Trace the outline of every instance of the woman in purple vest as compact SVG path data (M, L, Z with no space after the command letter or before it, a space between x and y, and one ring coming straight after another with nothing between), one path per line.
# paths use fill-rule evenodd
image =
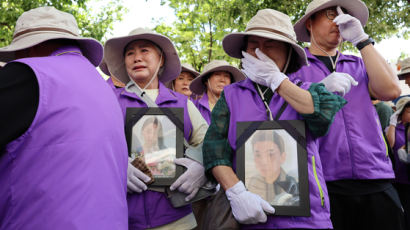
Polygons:
M335 114L345 103L344 99L325 90L323 84L316 84L304 83L299 87L289 80L285 74L290 73L307 64L305 52L297 43L295 34L289 17L283 13L270 9L265 9L259 11L249 22L244 32L228 34L223 41L223 46L226 53L234 58L241 58L244 71L248 78L243 81L226 86L212 113L212 121L204 141L204 165L210 178L216 179L225 191L231 206L233 215L243 229L332 229L329 211L329 201L322 171L317 142L314 137L326 134ZM237 122L272 120L285 102L289 103L278 120L296 120L305 119L308 129L306 133L308 160L308 175L310 206L310 217L297 217L275 216L275 210L267 201L263 200L260 196L248 191L244 185L235 174L236 166L236 134Z
M9 46L0 48L0 60L10 62L0 70L0 105L2 111L0 117L0 230L30 230L34 229L51 230L83 230L88 229L111 230L128 230L126 192L127 147L123 127L124 123L121 110L116 98L96 69L103 57L103 48L99 42L91 38L83 38L78 35L79 29L74 18L71 14L59 11L52 7L40 7L23 13L17 20L13 41Z
M166 84L169 88L176 92L177 92L186 96L191 100L194 101L197 99L198 95L192 93L190 89L190 85L194 79L200 75L200 73L196 71L192 65L185 63L182 64L181 72L177 78L167 83Z
M410 225L410 161L407 160L408 156L409 155L405 149L406 143L406 127L410 122L410 97L402 97L396 104L396 111L390 118L390 124L387 130L387 137L389 144L393 147L394 157L394 163L395 179L393 184L397 190L398 193L405 212L406 222L408 229Z
M185 154L186 158L175 159L175 163L188 168L171 186L171 190L177 189L187 195L185 199L188 201L194 197L200 188L206 181L202 164L202 149L192 147L200 147L208 126L192 102L188 98L165 87L164 82L168 82L176 78L181 71L181 67L178 55L171 41L166 37L145 29L137 28L127 36L109 39L105 45L105 58L110 72L126 85L117 96L125 117L126 107L178 107L184 109L184 135L188 149ZM197 225L190 204L179 208L174 208L164 192L166 188L148 189L144 182L148 182L151 179L129 163L127 181L128 189L129 229L192 229ZM187 151L194 149L198 151Z
M198 95L202 95L201 99L197 100L195 104L209 125L211 121L211 113L225 86L238 81L245 79L245 75L238 69L232 66L227 62L223 60L214 60L209 63L205 65L203 73L192 82L190 86L191 91Z

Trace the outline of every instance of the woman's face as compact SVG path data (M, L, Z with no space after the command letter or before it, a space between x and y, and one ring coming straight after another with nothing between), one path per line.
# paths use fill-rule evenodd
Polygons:
M163 57L161 61L161 56L158 50L153 43L145 40L137 40L127 45L124 58L126 70L128 74L136 83L145 84L149 82L151 78L155 73L158 68L163 65Z
M185 95L189 97L190 95L191 97L192 93L189 88L189 86L194 79L194 75L191 73L183 71L174 81L174 87L175 91Z
M149 123L149 124L145 126L142 130L142 135L144 143L145 146L150 147L156 146L158 143L158 125L154 123Z
M401 119L404 124L406 124L410 122L410 107L408 107L404 109L401 116Z
M273 183L278 178L281 169L281 165L285 162L286 158L286 154L281 152L277 145L272 141L260 141L253 144L254 161L257 169L260 174L264 177L266 182Z
M249 36L248 38L246 52L250 54L255 57L257 57L255 51L257 47L261 51L272 60L273 60L281 71L282 71L285 65L287 60L288 50L289 49L287 44L286 43L270 39L257 36Z
M211 91L214 95L219 96L223 90L224 87L230 84L231 84L231 76L228 72L224 71L215 71L217 72L213 72L206 82L207 90L207 91Z

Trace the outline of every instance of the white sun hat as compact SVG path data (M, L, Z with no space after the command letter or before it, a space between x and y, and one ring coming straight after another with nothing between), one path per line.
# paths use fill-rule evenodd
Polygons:
M305 26L306 22L312 15L321 10L331 7L339 6L347 11L347 13L356 18L361 22L362 26L366 25L369 15L368 9L366 5L362 1L358 0L314 0L309 3L305 12L304 16L297 21L294 26L295 31L297 36L297 40L303 42L310 42L310 36Z
M17 20L11 44L8 46L0 48L0 61L7 62L16 59L14 52L32 47L46 41L58 39L67 39L76 41L83 54L94 66L98 66L102 59L103 55L103 48L99 41L92 38L84 38L79 35L79 29L76 21L73 15L58 10L50 6L46 6L33 9L23 13Z
M147 40L153 43L159 47L162 51L165 62L161 73L158 77L159 81L165 83L174 79L180 74L181 70L181 64L176 50L173 44L169 38L165 36L155 33L153 31L141 28L133 29L127 36L118 37L110 39L105 43L104 52L104 58L107 64L109 72L115 76L121 81L126 84L130 81L130 79L126 70L124 59L124 50L129 43L138 40Z

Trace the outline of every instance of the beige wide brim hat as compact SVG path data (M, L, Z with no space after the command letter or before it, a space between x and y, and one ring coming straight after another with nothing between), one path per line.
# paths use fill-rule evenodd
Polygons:
M403 80L405 75L410 73L410 58L408 58L404 60L401 63L401 68L399 73L398 74L399 79L402 80Z
M165 83L174 79L180 74L181 70L181 64L176 50L173 44L169 38L165 36L158 34L146 29L138 28L131 31L128 36L117 37L110 39L105 43L104 52L104 58L107 64L109 72L115 76L121 81L126 84L130 81L130 79L126 70L123 53L126 46L131 42L138 40L147 40L157 45L162 50L164 59L165 61L162 67L162 72L158 77L161 82Z
M80 37L77 23L73 15L58 10L53 7L48 6L33 9L23 13L18 19L16 23L12 41L10 45L5 47L0 48L0 61L8 62L16 59L15 54L16 51L23 50L34 46L46 41L58 39L64 39L73 40L77 42L84 56L95 66L99 65L103 56L103 48L99 41L92 38L88 38Z
M396 112L397 110L399 115L400 114L404 108L406 104L410 102L410 97L406 96L405 96L401 98L397 101L397 102L395 106L396 108Z
M295 60L301 65L307 65L307 58L304 49L297 44L296 37L290 18L287 15L272 9L264 9L258 11L256 15L250 19L244 32L238 32L229 34L225 36L222 43L225 51L229 56L236 58L242 58L242 51L245 46L245 36L257 36L270 39L287 43L291 45L291 46L298 56Z
M223 60L214 60L204 66L204 71L196 78L191 82L190 86L190 90L194 93L198 95L199 95L203 94L206 90L206 86L204 82L208 76L212 74L214 72L220 71L224 71L228 72L232 75L233 79L231 83L243 80L246 78L245 74L240 70L237 68L230 65L227 61Z
M368 8L362 1L358 0L314 0L309 3L305 12L304 16L297 21L294 26L295 31L297 36L297 40L303 42L310 42L310 36L307 29L305 25L307 20L314 14L319 11L330 7L339 6L347 10L347 13L356 18L361 22L362 26L365 26L368 20L369 14Z

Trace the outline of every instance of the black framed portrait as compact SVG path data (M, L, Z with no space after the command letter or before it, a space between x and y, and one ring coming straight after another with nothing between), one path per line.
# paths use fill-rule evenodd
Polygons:
M248 190L260 196L275 208L275 215L294 216L310 216L310 207L308 177L308 168L306 144L305 127L304 121L296 120L286 120L281 121L237 122L237 132L236 171L239 179L243 181Z
M132 164L146 174L152 178L148 186L169 186L182 174L183 170L182 166L176 165L174 159L183 157L183 140L184 136L183 115L183 108L127 108L126 113L126 122L125 129L128 147L129 158L132 158Z

